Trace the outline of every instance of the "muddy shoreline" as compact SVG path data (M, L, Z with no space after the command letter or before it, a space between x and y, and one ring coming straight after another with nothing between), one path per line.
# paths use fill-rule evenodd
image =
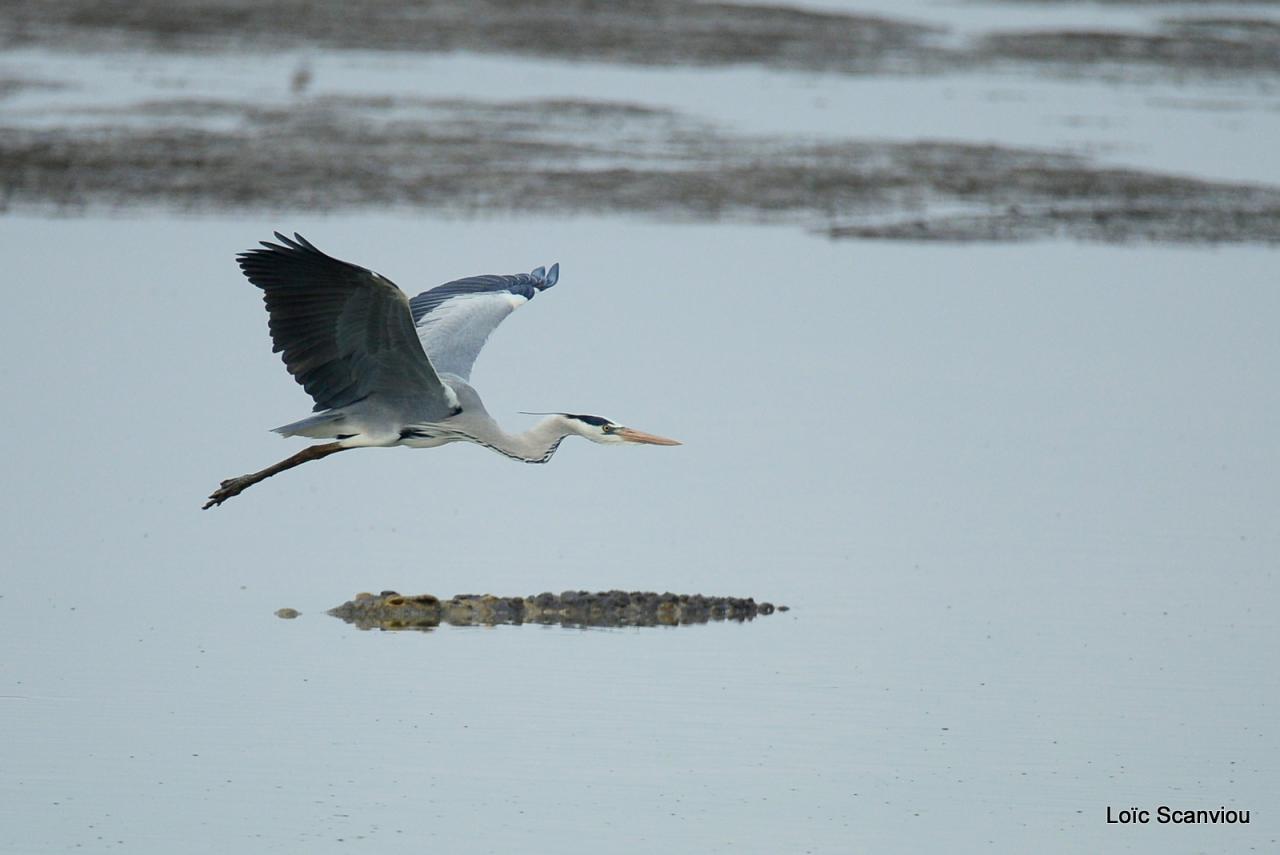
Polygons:
M1149 75L1151 68L1174 74L1280 76L1280 42L1275 21L1248 14L1183 15L1167 18L1148 31L1024 30L994 32L956 44L946 28L906 19L779 6L656 0L613 4L574 0L440 0L424 5L394 0L164 0L14 0L0 8L0 47L41 46L59 50L255 51L308 48L443 53L461 51L621 64L707 66L755 65L767 68L853 74L924 74L1016 64L1052 73L1116 76Z
M557 100L504 103L376 97L301 97L286 105L268 106L220 100L178 99L137 104L127 124L85 109L66 115L66 125L34 127L0 124L0 211L34 210L65 214L150 207L189 212L298 209L321 211L380 209L430 210L465 216L526 211L629 214L668 220L786 223L838 238L968 241L1002 241L1057 237L1106 242L1280 243L1280 189L1102 167L1082 156L1050 151L946 142L811 141L738 135L674 111L623 103Z
M396 209L470 216L533 210L572 215L611 213L678 221L786 223L834 238L967 242L1063 238L1101 242L1280 243L1280 188L1107 167L1088 157L1061 151L928 140L895 142L867 138L818 142L744 135L671 110L613 100L486 101L308 94L310 75L304 64L293 74L293 99L275 103L204 97L158 98L114 107L64 106L33 121L0 112L0 210L66 214L148 208L187 212ZM654 0L625 4L445 0L424 6L393 0L272 0L119 1L17 0L0 8L0 46L145 53L162 66L169 54L307 49L493 53L618 64L756 67L849 74L938 74L965 69L1148 80L1226 79L1265 89L1280 75L1280 24L1256 15L1158 18L1143 32L1042 30L986 33L957 44L946 29L904 20L787 8ZM11 70L0 82L0 104L38 88L68 85Z

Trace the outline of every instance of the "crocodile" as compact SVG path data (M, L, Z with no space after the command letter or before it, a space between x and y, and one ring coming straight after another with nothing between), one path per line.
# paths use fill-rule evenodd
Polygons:
M500 597L487 594L460 594L445 601L431 594L407 596L394 591L361 594L327 612L363 630L430 630L444 623L460 626L534 623L572 627L672 626L722 621L744 622L779 611L787 611L789 607L743 598L614 590L605 592L565 591L558 595L549 592L523 597Z

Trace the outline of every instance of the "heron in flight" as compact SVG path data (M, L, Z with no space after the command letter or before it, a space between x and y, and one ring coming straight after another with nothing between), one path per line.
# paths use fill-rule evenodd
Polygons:
M238 265L251 283L263 290L275 352L281 352L287 370L315 401L313 416L273 429L280 435L334 440L312 446L262 471L222 481L203 507L207 509L284 470L352 448L398 446L433 447L457 441L475 442L520 462L547 463L565 438L574 434L601 444L635 443L672 446L680 442L632 429L598 416L552 412L524 433L506 433L489 414L469 381L472 366L489 335L512 311L558 282L558 263L526 274L473 276L438 286L411 299L390 280L371 270L328 256L295 232L293 240L276 232L278 243L262 242L262 248L238 254Z

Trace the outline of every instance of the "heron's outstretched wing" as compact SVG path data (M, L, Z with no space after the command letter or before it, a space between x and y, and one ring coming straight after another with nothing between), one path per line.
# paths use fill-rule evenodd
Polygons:
M447 416L454 408L453 394L441 383L416 334L406 295L391 281L367 269L327 256L296 233L293 240L278 233L274 234L282 245L262 242L263 248L238 254L238 262L247 279L263 290L275 352L280 352L288 370L315 401L315 411L345 407L376 394L396 399L407 417L435 419Z
M417 295L408 302L423 348L438 372L455 375L469 381L472 366L490 334L510 313L541 291L553 286L558 279L559 264L553 264L548 272L540 267L528 274L476 276L453 281Z

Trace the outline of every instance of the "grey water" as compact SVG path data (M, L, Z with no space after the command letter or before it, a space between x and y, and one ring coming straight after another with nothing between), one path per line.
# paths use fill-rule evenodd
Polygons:
M1280 516L1280 304L1273 248L1050 242L970 245L828 239L798 227L559 214L454 216L418 210L180 214L149 207L61 216L14 210L1 217L5 490L0 491L0 851L360 852L405 845L447 852L1268 851L1277 841L1280 682L1274 668ZM684 441L680 448L612 449L568 440L548 466L522 466L479 448L363 450L291 470L206 513L199 506L221 478L258 469L297 450L267 429L307 414L311 404L271 352L259 295L239 275L232 257L276 229L299 231L330 253L373 267L412 293L459 276L561 263L561 280L500 327L472 376L498 420L519 427L526 411L588 412ZM1275 94L1194 81L1177 86L1178 98L1241 97L1233 111L1169 107L1165 88L989 75L951 79L961 101L1010 115L1011 141L1109 152L1116 162L1152 160L1190 175L1274 181ZM999 137L1002 125L933 109L941 83L738 70L664 72L534 60L359 56L372 87L421 61L512 78L522 97L590 93L607 80L628 100L696 108L751 128L762 85L817 134L824 115L850 122L850 110L811 109L815 99L892 106L856 119L907 136L918 113L929 137ZM323 614L360 590L514 595L582 588L753 596L792 608L748 623L604 630L525 626L441 627L431 632L362 632ZM1249 825L1109 825L1107 808L1251 809ZM144 89L166 85L164 56L50 58L47 76L78 75L97 62ZM328 53L314 59L318 85L354 85ZM203 58L232 82L244 73L234 57ZM1162 114L1200 137L1161 133ZM1025 110L993 95L1015 89Z

